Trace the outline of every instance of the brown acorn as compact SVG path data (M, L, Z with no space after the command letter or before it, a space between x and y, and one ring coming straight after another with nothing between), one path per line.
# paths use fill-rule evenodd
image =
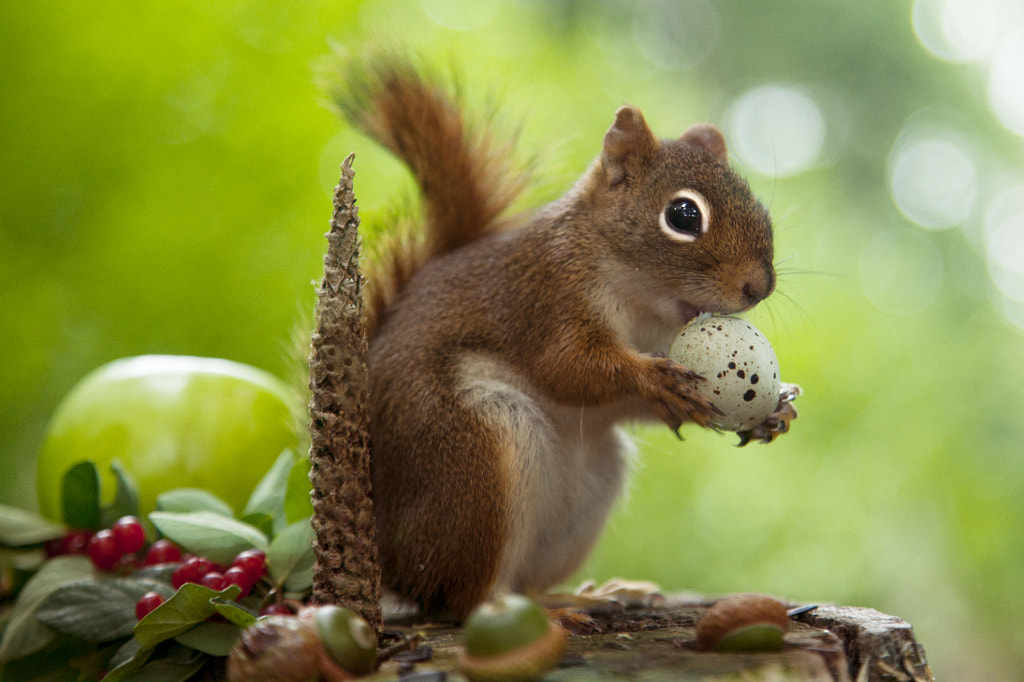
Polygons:
M315 628L293 616L272 615L263 617L247 628L230 652L227 665L228 679L234 682L253 680L264 680L268 682L302 682L319 679L318 657L321 647Z
M718 601L702 615L696 626L696 649L703 651L723 651L742 652L777 651L783 647L783 637L790 626L786 606L775 599L761 594L742 593L728 596Z
M228 678L233 682L260 680L271 682L307 682L314 679L329 682L343 682L373 672L377 662L377 643L375 634L361 617L348 609L331 605L305 607L295 616L275 615L263 617L246 629L230 653L227 668Z

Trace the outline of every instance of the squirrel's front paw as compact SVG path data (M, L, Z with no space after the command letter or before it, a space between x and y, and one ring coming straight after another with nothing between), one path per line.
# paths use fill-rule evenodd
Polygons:
M740 440L738 446L743 447L753 440L758 440L764 443L771 443L780 435L789 431L791 421L799 416L793 402L802 392L800 385L783 383L781 387L779 404L774 412L766 418L762 424L750 430L739 432Z
M649 399L656 413L678 436L678 428L687 421L692 421L701 426L708 426L714 415L722 415L721 411L711 403L709 399L691 386L692 382L705 380L700 375L666 357L657 354L651 357L650 366L654 381L654 395Z

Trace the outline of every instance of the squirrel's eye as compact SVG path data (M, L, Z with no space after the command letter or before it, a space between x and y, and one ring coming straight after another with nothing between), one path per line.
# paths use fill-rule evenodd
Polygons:
M665 210L665 220L669 227L679 233L695 237L700 235L702 231L703 216L700 208L696 202L686 197L673 200Z
M687 242L698 238L708 230L710 215L708 204L702 195L694 190L686 189L678 192L670 201L660 217L660 225L663 232L673 240Z

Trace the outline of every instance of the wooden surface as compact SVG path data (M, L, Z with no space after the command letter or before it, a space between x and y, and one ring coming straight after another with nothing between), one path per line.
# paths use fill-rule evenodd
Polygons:
M594 616L601 626L601 633L570 637L569 651L561 667L549 673L544 680L703 680L841 682L925 682L933 679L923 648L914 638L911 626L902 620L871 609L823 605L793 618L782 652L745 654L698 653L694 648L694 628L701 615L714 601L683 595L668 598L661 607L625 608ZM416 640L415 651L404 651L383 665L375 680L401 679L405 682L464 679L456 671L462 632L449 624L389 623L385 626Z

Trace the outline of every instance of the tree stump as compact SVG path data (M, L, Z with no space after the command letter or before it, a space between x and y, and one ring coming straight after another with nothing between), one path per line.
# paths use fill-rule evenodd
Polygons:
M823 606L793 617L782 651L770 653L706 653L695 650L695 624L714 601L690 595L674 595L657 607L620 608L610 613L594 614L603 629L599 634L570 637L569 651L561 666L543 678L552 681L664 680L760 682L924 682L934 680L922 646L915 640L911 626L903 620L868 608ZM420 682L431 680L464 680L457 670L457 657L462 641L461 630L453 625L394 620L388 615L387 635L408 637L414 649L397 654L369 679Z

